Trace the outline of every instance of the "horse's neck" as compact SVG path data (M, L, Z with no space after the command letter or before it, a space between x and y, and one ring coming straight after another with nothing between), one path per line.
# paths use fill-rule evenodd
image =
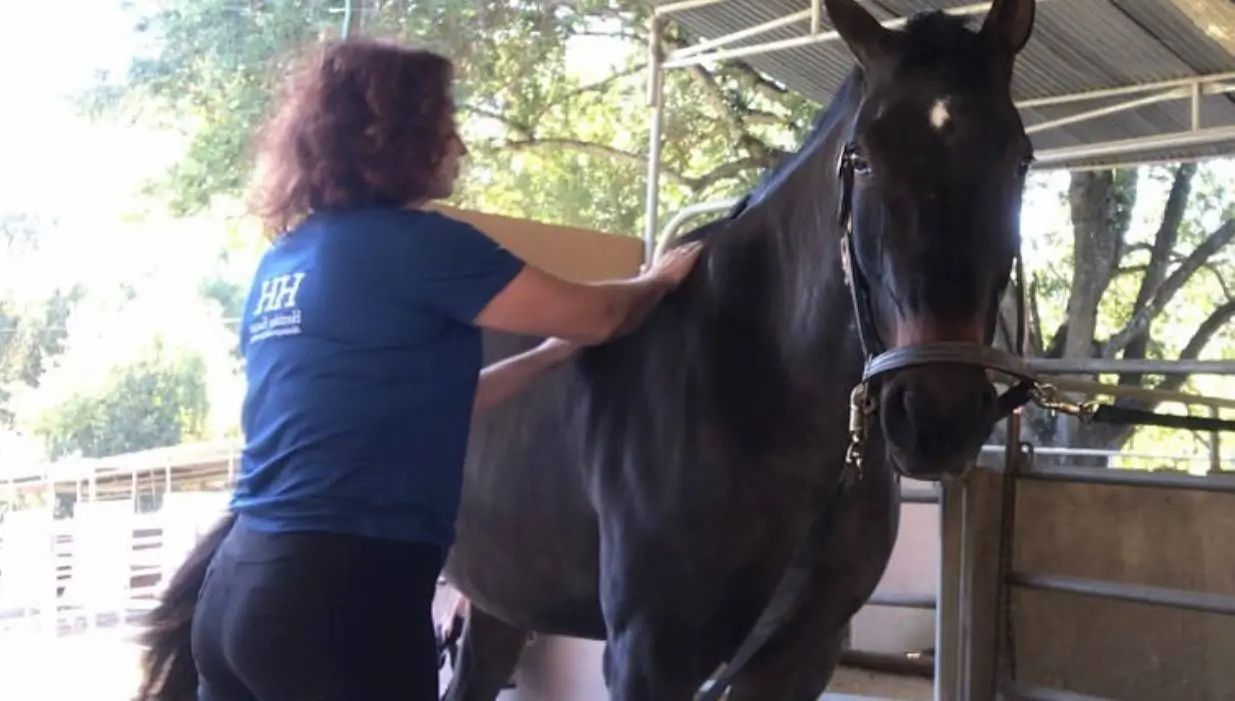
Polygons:
M769 286L768 300L773 304L768 312L775 320L774 342L790 370L804 383L820 383L823 390L837 382L846 383L860 371L862 360L860 345L857 341L852 304L841 264L840 227L835 214L839 200L839 186L833 174L820 167L835 160L839 147L829 142L818 147L823 150L795 172L788 175L782 187L767 197L752 214L765 222L764 238L755 244L765 247L766 270L764 284Z

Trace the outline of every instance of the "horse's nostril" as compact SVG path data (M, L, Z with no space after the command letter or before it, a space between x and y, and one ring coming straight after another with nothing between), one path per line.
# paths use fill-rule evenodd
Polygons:
M885 428L890 437L897 443L904 445L912 445L916 439L914 422L913 399L911 391L903 384L898 383L890 387L884 403L885 409Z
M901 451L922 458L938 457L969 450L977 434L987 429L994 418L998 397L994 387L988 382L962 373L940 373L936 371L906 376L888 387L884 400L884 434Z

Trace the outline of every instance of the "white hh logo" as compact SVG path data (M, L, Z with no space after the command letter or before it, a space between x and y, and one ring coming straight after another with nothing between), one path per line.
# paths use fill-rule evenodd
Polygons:
M304 271L267 278L261 282L259 298L252 314L254 321L249 325L250 343L255 343L270 338L295 335L301 333L301 310L296 307L296 295L305 276Z
M291 308L296 306L296 294L305 275L302 271L286 275L281 275L261 281L261 293L257 305L253 311L254 316L268 312Z

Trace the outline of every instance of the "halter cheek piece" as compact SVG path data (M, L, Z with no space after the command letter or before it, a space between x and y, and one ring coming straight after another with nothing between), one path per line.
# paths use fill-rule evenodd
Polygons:
M889 349L882 341L874 321L874 312L870 297L870 284L856 258L852 215L854 176L861 158L854 143L850 141L842 150L837 166L841 189L837 215L842 233L840 241L841 259L845 282L849 290L858 336L866 359L862 380L851 392L849 429L850 439L846 457L846 481L851 482L861 476L868 419L878 410L878 402L869 390L873 380L898 369L937 363L956 363L980 367L1015 378L1017 382L998 398L997 422L1030 401L1050 402L1054 400L1054 389L1037 381L1023 359L1026 333L1025 314L1026 307L1023 266L1020 254L1015 257L1016 301L1019 321L1015 345L1016 355L992 346L975 343L946 341L923 343Z

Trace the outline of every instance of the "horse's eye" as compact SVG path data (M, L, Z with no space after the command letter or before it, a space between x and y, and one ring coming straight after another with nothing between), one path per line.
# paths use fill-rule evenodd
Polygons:
M1028 155L1023 157L1022 157L1018 163L1018 175L1025 176L1036 160L1033 155Z
M850 155L850 158L854 173L864 175L870 174L871 168L869 161L859 153L855 152Z

